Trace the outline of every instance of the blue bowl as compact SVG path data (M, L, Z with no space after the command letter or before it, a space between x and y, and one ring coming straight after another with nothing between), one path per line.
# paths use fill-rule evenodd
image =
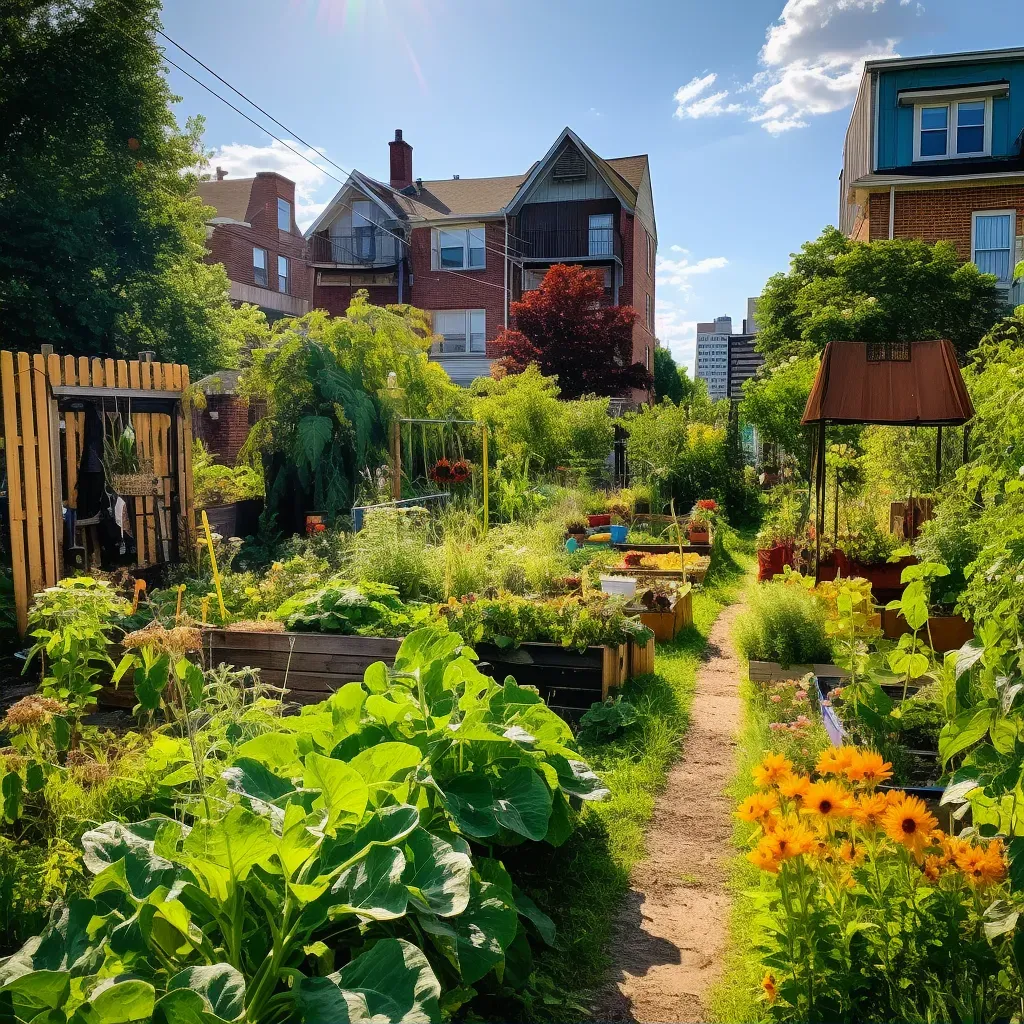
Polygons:
M609 529L612 543L625 543L627 539L628 527L621 525L612 525Z

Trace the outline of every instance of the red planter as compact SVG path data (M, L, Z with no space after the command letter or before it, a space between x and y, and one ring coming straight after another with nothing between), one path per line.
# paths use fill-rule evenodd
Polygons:
M919 638L927 642L930 635L935 652L942 653L951 650L957 650L974 637L973 625L959 615L934 615L929 618L928 629L919 631ZM911 631L904 618L895 610L882 609L882 624L884 636L891 640Z
M761 549L757 550L758 564L758 581L763 582L771 579L776 575L782 574L784 567L792 562L792 545L776 545L768 549Z
M701 530L690 528L687 533L690 543L695 544L707 544L709 541L709 534L708 530Z
M869 580L874 591L887 591L900 590L902 586L901 577L904 568L917 563L917 559L912 556L907 556L894 563L884 563L873 565L865 565L852 561L848 563L848 571L844 571L844 575L860 577Z
M588 515L588 525L593 528L611 525L611 513L607 514L598 514Z

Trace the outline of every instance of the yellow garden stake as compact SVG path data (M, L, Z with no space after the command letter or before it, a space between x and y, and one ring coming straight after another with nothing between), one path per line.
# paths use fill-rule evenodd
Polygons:
M186 584L180 584L177 588L177 596L175 622L175 626L179 626L180 621L183 597L186 588Z
M201 621L203 626L207 626L207 619L210 600L210 595L205 595L201 601Z
M489 491L488 482L489 478L488 461L488 430L486 422L481 423L482 431L482 456L483 470L482 475L483 497L483 529L486 534L489 523Z
M134 597L132 608L132 614L135 615L138 609L140 595L146 591L146 582L142 579L135 580Z
M222 622L226 622L227 614L223 599L220 576L217 565L211 530L205 508L202 512L202 523L205 534L206 541L209 551L217 598Z

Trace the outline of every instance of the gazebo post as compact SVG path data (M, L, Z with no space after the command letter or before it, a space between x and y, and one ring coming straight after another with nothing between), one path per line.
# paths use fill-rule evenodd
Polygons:
M942 434L943 428L941 424L937 428L935 460L936 472L936 488L940 487L941 481L942 457Z
M826 422L823 418L819 423L817 443L817 449L815 513L816 522L815 535L815 583L820 583L820 559L821 537L824 527L825 514L824 501L826 482L825 464L826 452L825 444L826 436Z

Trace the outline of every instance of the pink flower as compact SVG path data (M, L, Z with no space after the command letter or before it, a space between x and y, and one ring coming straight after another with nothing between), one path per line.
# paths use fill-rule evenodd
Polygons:
M781 695L775 694L770 698L773 703L780 703L782 699Z
M799 701L805 700L807 697L807 690L801 689L794 694L794 698Z

